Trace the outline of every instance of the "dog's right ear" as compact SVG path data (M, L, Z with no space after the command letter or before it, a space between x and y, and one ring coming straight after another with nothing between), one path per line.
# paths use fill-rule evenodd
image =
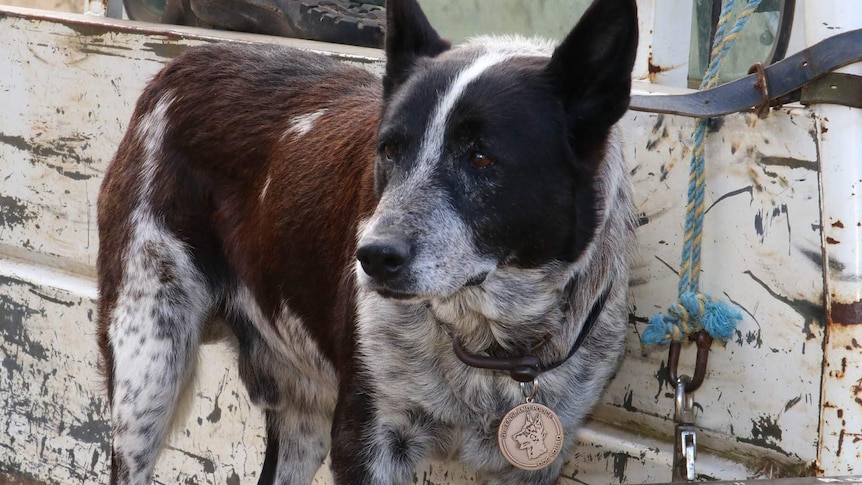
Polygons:
M569 118L570 128L578 133L572 133L574 139L588 143L605 137L610 127L622 117L629 105L631 85L631 75L636 55L638 39L638 24L636 0L594 0L577 24L555 51L546 69L549 78L557 88Z
M387 28L385 42L386 66L385 75L383 80L384 96L388 97L408 76L417 58L423 57L433 57L449 49L452 44L441 38L431 25L416 0L388 0L386 5L387 13Z

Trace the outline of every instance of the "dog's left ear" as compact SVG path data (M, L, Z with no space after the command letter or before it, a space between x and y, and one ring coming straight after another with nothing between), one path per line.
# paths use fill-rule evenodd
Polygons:
M447 50L451 47L450 43L440 37L430 23L416 0L387 0L387 28L385 41L386 69L383 81L384 89L384 96L388 97L396 87L406 80L416 60L421 57L434 57Z
M558 89L568 116L572 140L577 150L580 143L592 144L606 136L610 127L620 119L630 104L631 76L636 54L638 39L637 9L635 0L595 0L572 30L554 52L546 70L554 86Z

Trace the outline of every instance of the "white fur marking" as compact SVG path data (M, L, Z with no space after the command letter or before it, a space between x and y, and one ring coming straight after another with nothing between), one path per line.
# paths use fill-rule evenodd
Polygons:
M263 187L261 191L259 196L259 200L262 202L264 201L269 187L272 180L271 176L267 176Z
M141 170L142 179L138 196L138 210L149 210L149 199L161 149L167 127L167 111L173 100L167 93L159 100L154 108L141 119L137 135L144 143L144 158Z
M480 56L471 64L457 75L437 104L431 118L421 145L417 170L417 175L425 176L427 171L437 164L442 155L444 140L445 130L450 114L457 102L462 96L468 85L476 79L490 67L512 57L513 53L491 51Z
M283 136L295 135L297 138L303 136L312 130L317 119L323 115L328 111L325 109L321 109L313 112L295 116L289 120L289 127Z
M516 34L508 34L504 35L482 35L469 38L464 47L477 46L493 52L503 53L514 56L529 56L550 57L556 47L557 42L553 40L537 37L528 37Z

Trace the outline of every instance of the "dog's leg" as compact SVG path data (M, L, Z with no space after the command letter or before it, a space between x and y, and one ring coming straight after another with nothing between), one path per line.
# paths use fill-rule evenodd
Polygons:
M332 470L338 485L375 485L412 483L415 469L418 463L427 456L432 447L440 448L440 436L430 416L418 409L408 410L374 411L375 405L365 392L360 392L347 397L343 393L336 410L336 423L333 430Z
M258 485L307 485L312 483L314 476L323 462L329 448L329 431L331 418L328 414L298 407L286 407L281 410L266 410L267 432L267 446L264 465Z
M168 430L182 389L193 369L199 345L200 329L208 313L210 299L203 278L193 264L187 248L142 208L135 213L131 240L125 254L123 275L115 305L108 318L108 336L112 365L108 370L112 395L113 450L112 483L147 484L151 479L155 462Z
M266 412L267 448L258 485L309 485L329 450L331 421L335 398L335 375L301 325L301 321L285 308L272 324L260 309L251 293L244 287L239 287L231 296L226 320L238 338L239 374L253 403Z
M273 425L277 424L277 419L270 411L266 411L266 447L263 465L258 483L258 485L266 485L274 483L278 465L279 447L279 430Z

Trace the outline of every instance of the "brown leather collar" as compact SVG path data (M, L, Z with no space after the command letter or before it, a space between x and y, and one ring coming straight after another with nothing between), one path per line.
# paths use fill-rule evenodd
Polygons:
M466 365L477 368L493 370L508 371L513 379L520 382L531 382L542 373L547 372L558 367L570 359L583 344L597 321L605 306L610 290L610 285L594 304L573 345L564 359L548 365L543 365L535 355L530 354L512 357L497 357L474 354L467 351L463 346L458 336L452 336L454 354ZM532 347L533 352L542 344Z

